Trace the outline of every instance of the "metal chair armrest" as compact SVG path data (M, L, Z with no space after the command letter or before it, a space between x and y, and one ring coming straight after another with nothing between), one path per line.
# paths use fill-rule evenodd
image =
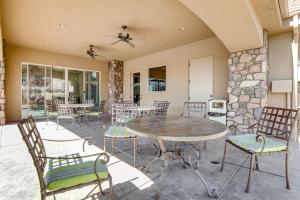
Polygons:
M231 130L235 136L236 133L236 130L240 130L237 126L232 124L232 125L229 126L229 130ZM246 128L248 130L253 128L259 124L257 123L254 124Z

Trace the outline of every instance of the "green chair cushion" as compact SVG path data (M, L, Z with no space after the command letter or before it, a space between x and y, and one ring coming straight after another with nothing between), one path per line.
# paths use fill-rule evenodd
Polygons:
M105 132L104 136L106 137L119 138L125 138L136 137L136 136L128 132L127 127L121 126L112 126Z
M257 153L259 153L262 151L262 147L264 153L267 152L274 152L279 151L286 150L286 144L283 143L269 138L265 137L265 144L264 149L263 146L263 142L260 143L256 141L256 136L258 135L252 134L246 134L248 135L230 136L228 138L229 141L245 150Z
M56 167L58 168L51 169L47 172L44 178L48 190L56 190L73 186L86 183L97 180L97 177L94 170L94 161L88 161L77 164L74 164L66 166ZM108 177L108 170L106 165L103 165L98 161L96 169L98 176L103 179L107 177Z

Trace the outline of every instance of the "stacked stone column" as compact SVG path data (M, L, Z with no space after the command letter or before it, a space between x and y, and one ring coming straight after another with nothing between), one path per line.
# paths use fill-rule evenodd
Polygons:
M109 72L108 70L109 75L108 90L108 110L110 114L111 112L111 108L112 104L118 102L122 102L123 100L123 63L122 61L112 60L113 61L109 61L108 64Z
M252 125L258 122L263 107L267 105L268 79L269 74L268 53L268 44L267 35L265 32L264 42L264 46L260 48L230 53L230 58L228 59L229 75L229 79L228 88L229 98L227 118L227 125L229 126L233 124L238 127L240 132L248 132L247 128Z

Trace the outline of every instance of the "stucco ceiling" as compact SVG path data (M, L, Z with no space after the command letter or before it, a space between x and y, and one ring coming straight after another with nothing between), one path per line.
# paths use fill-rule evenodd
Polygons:
M1 0L3 31L4 36L9 44L17 45L49 51L80 56L86 56L86 51L90 43L100 47L96 53L109 56L109 59L115 59L126 60L181 45L191 42L213 37L214 33L195 15L188 9L176 0L82 0ZM136 48L130 48L124 43L120 43L114 46L109 45L116 40L106 36L116 36L120 31L120 26L126 23L129 27L129 32L134 37L144 37L145 40L135 40ZM185 31L179 30L180 27L184 27ZM59 24L65 24L65 27L60 27Z

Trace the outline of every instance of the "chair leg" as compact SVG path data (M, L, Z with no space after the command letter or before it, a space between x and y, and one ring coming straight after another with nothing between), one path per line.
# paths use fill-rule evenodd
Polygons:
M207 143L208 142L204 141L204 147L205 151L207 148Z
M136 157L137 143L136 144L137 138L134 138L133 141L134 145L133 152L133 156L134 164L133 165L135 169L136 163Z
M255 155L255 166L256 170L259 170L258 157L259 156Z
M110 194L110 200L114 199L113 198L113 189L112 182L112 178L109 174L109 180Z
M101 184L101 180L100 179L98 180L99 184L99 188L101 195L105 195L104 194Z
M254 159L255 155L251 154L250 160L249 173L247 184L245 192L248 193L249 193L250 188L251 180L253 169Z
M104 152L106 152L106 138L104 136Z
M138 137L136 137L136 152L139 153L139 147L138 149L139 146L138 141Z
M47 116L46 127L48 124L49 118L48 114Z
M227 145L227 141L225 141L224 152L223 156L222 163L220 171L223 171L224 165L226 154Z
M57 125L56 129L58 129L59 122L59 118L57 116Z
M114 138L111 139L112 151L112 155L114 152Z
M291 189L290 186L289 180L288 167L288 150L286 151L285 164L285 168L286 182L286 187L287 189Z

